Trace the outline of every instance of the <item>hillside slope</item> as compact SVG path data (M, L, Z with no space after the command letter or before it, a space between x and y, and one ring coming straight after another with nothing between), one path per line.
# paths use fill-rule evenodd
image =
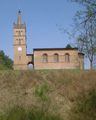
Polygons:
M15 106L21 106L25 108L25 109L38 108L42 109L44 111L50 112L53 114L57 114L66 120L67 119L68 120L70 112L74 105L76 104L77 98L84 96L90 91L96 90L96 71L89 71L69 70L67 71L63 70L44 70L40 71L0 71L0 114L5 113L10 109Z

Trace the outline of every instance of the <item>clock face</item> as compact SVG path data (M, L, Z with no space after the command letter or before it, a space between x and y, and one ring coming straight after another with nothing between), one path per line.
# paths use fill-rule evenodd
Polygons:
M22 51L22 47L18 47L18 51Z

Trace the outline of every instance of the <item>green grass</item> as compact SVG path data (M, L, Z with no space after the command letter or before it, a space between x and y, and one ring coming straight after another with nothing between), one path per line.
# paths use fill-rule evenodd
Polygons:
M18 106L16 106L9 111L8 112L8 113L1 116L0 115L0 120L63 120L60 116L56 115L53 115L49 113L45 113L40 110L37 110L33 109L35 110L32 109L27 111L23 108Z

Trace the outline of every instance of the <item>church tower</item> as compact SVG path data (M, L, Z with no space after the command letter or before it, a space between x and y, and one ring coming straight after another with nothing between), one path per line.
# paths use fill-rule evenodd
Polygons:
M27 52L26 47L27 49L26 40L26 27L25 23L22 23L21 12L22 11L18 11L18 14L17 23L14 23L13 29L14 39L14 70L26 70L27 68L27 55L26 57Z

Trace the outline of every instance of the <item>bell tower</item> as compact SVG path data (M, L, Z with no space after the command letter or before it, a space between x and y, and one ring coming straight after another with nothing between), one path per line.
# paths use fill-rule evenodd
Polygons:
M13 43L14 47L14 70L26 70L27 68L27 55L26 57L27 52L26 47L27 49L26 40L26 24L24 23L22 23L21 12L22 11L18 11L18 14L17 23L14 23L13 28L13 32L14 36L13 34L14 40L14 45Z

